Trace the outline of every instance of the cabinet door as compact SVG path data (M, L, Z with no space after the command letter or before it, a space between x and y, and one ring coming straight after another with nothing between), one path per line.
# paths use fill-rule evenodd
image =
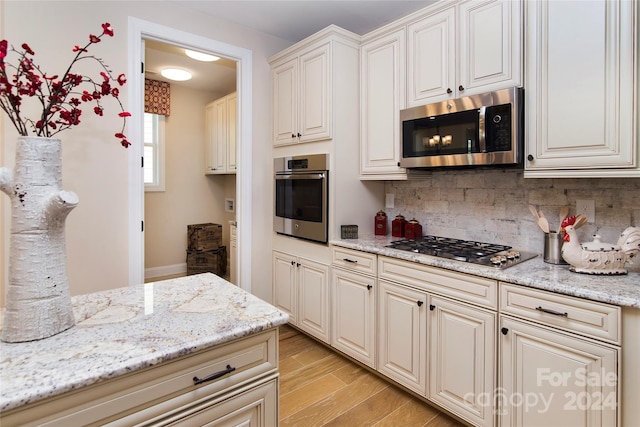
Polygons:
M392 178L395 174L406 178L406 170L398 166L401 154L400 126L399 111L405 107L405 63L406 53L405 30L401 29L382 38L363 44L361 48L361 154L360 172L363 178L372 176L380 180L384 177Z
M237 257L237 226L232 225L230 228L230 252L229 250L230 277L229 281L235 285L239 285L237 275L237 264L238 266Z
M297 325L296 312L296 274L297 270L296 263L296 257L284 253L273 251L273 297L274 305L289 315L289 324Z
M500 393L494 397L500 405L499 409L502 426L617 426L617 364L618 357L616 349L552 330L501 316L500 350L501 354Z
M329 344L329 335L330 331L329 326L329 297L328 280L329 270L328 266L302 258L299 259L298 273L298 327L319 339Z
M227 123L227 107L226 98L222 98L215 101L214 100L212 113L213 129L212 128L213 136L211 141L212 147L212 159L213 165L211 173L216 174L222 174L226 173Z
M527 1L526 78L527 149L532 158L525 165L528 171L555 169L627 168L637 166L637 136L634 132L637 121L637 112L634 99L637 95L636 79L637 63L634 59L638 48L637 29L637 2L614 0L583 1ZM599 176L584 174L580 176Z
M426 309L427 295L414 289L379 280L379 337L378 370L385 375L422 395L426 395L426 369L427 316Z
M278 387L277 380L275 379L244 392L223 400L219 398L215 404L203 404L190 409L178 419L172 422L158 424L160 425L189 427L194 426L221 427L269 427L278 425Z
M226 168L227 172L235 173L237 168L237 114L237 94L235 93L228 96L226 105L227 111L227 144L226 151L227 157Z
M330 54L331 48L330 42L301 55L299 59L300 92L299 117L299 142L306 142L327 139L331 138L331 108L332 102L330 64L331 58Z
M214 132L215 120L215 114L214 103L212 102L205 107L205 174L210 174L214 172L215 160L216 153L215 150L215 136Z
M459 69L457 83L458 96L464 96L512 86L522 86L522 10L520 1L506 0L485 0L483 1L465 1L458 7Z
M493 426L495 417L492 395L495 388L495 376L496 350L495 346L496 322L494 313L440 297L433 296L429 303L429 391L428 398L439 405L479 426Z
M455 97L456 80L455 8L451 7L442 11L429 16L408 26L408 82L408 97L407 101L408 107L416 106Z
M297 141L298 125L297 119L298 115L298 59L296 57L276 67L272 71L272 82L273 122L272 126L273 132L273 145L291 144Z
M370 276L362 275L342 270L333 267L331 279L333 304L332 310L333 323L332 346L365 364L375 369L375 279Z

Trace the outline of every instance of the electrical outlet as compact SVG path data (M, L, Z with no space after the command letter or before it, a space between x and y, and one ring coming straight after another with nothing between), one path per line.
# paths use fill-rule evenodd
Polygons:
M589 223L595 223L595 200L576 200L576 215L581 214L585 214Z
M395 205L394 200L394 193L386 193L385 198L385 208L390 208L388 209L394 208Z

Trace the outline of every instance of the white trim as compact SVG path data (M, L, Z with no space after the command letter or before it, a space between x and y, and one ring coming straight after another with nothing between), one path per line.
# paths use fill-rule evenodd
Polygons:
M165 115L157 115L154 119L157 125L154 133L156 133L156 140L154 144L154 157L155 161L154 170L154 182L150 183L145 183L144 186L145 192L165 192Z
M186 273L187 271L187 263L179 263L181 264L176 264L157 267L153 267L145 269L144 274L145 280L152 279L158 277L168 276Z
M128 62L129 80L128 89L129 111L133 112L128 129L130 140L135 142L130 146L129 176L129 285L136 285L144 282L144 234L140 232L141 222L144 217L144 186L140 161L143 147L134 141L142 141L142 121L134 112L143 111L143 91L142 78L132 78L141 74L140 66L144 53L141 47L143 39L152 39L201 51L208 52L237 61L238 83L237 87L240 125L238 131L238 166L236 175L237 183L237 202L238 281L242 289L251 292L252 204L251 194L252 134L252 51L228 44L135 18L129 16L128 25L128 43L129 51Z

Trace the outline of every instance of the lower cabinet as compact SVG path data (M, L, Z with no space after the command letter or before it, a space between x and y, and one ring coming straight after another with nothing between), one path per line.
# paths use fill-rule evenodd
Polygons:
M184 425L272 427L278 425L278 329L272 329L176 359L164 362L110 379L35 403L29 404L22 408L2 413L2 426L61 426L163 426Z
M366 365L375 368L376 318L375 302L376 284L375 277L334 267L331 276L333 333L331 342L332 346Z
M427 294L411 288L379 280L379 345L378 371L422 395L426 394L427 370L426 362L427 352Z
M432 296L429 301L429 315L428 320L429 340L428 349L429 383L428 398L440 406L479 426L493 426L495 422L494 400L493 395L495 388L496 345L495 341L496 329L496 314L488 310L478 308L439 296Z
M329 287L328 283L329 271L329 266L308 259L277 251L273 251L273 286L274 290L273 301L274 305L289 314L290 318L289 322L309 334L327 343L330 341L329 314Z
M500 343L501 364L499 393L495 397L499 405L499 414L502 426L617 426L617 377L618 356L616 348L538 325L501 316L500 323L501 338Z

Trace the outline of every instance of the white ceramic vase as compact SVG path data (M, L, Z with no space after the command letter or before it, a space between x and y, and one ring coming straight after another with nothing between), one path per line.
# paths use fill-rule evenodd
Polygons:
M66 261L65 222L67 215L79 203L76 193L61 190L62 178L61 141L55 138L33 137L18 137L14 170L0 167L0 189L11 198L11 225L9 255L8 283L6 287L5 313L0 340L7 342L23 342L46 338L66 330L75 325L69 290Z

